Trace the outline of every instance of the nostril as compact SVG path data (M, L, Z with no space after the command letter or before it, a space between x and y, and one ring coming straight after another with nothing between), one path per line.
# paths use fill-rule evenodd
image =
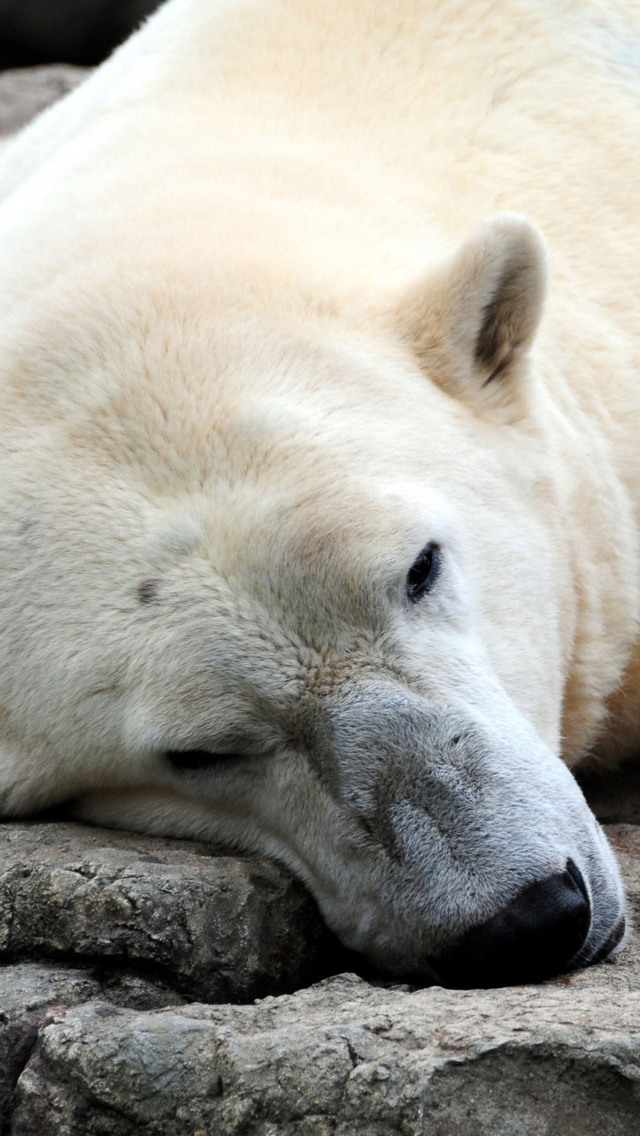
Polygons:
M566 970L586 940L591 920L589 897L583 877L574 862L569 860L564 871L529 886L506 907L486 923L470 930L454 948L439 958L431 961L446 984L455 987L490 987L542 980Z

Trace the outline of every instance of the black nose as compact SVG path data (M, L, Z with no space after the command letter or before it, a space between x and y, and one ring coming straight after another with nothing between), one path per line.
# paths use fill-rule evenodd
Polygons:
M587 938L590 925L590 908L587 890L582 875L573 861L569 860L564 872L530 885L505 908L483 925L471 929L457 945L443 956L433 960L433 965L444 984L455 988L492 987L539 981L565 971Z

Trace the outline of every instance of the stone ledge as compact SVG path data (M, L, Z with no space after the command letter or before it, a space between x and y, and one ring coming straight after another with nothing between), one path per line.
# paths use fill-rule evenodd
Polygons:
M10 1136L194 1136L424 1136L629 1136L640 1129L640 946L634 937L615 961L536 986L483 991L418 990L341 975L290 995L265 997L250 1005L183 1004L175 989L123 971L118 981L95 966L80 970L33 963L5 967L0 981L0 1062L4 1056L4 1116ZM56 943L65 943L77 917L76 944L100 943L107 956L121 934L129 935L132 907L120 902L145 883L147 901L137 906L138 933L149 916L165 950L172 934L170 921L163 932L149 898L154 889L174 903L172 872L184 873L186 896L206 895L192 885L212 868L208 846L150 839L68 825L6 826L4 856L16 868L15 846L31 851L21 877L13 871L11 886L42 894ZM615 825L608 832L621 860L632 912L640 908L640 831L635 825ZM11 931L12 942L50 941L37 915L39 899L34 902L28 930ZM114 934L99 930L101 904L116 914Z
M131 1132L167 1136L214 1133L218 1136L393 1136L515 1136L629 1136L640 1129L640 992L630 993L619 1006L612 1004L607 984L573 988L571 982L482 992L377 988L347 974L298 993L242 1007L195 1005L149 1013L119 1010L97 1002L52 1014L18 1083L12 1136L126 1136Z
M314 903L299 881L270 861L218 854L205 844L165 840L91 828L76 824L7 824L0 829L0 962L61 959L66 966L97 965L113 973L140 974L183 995L209 1002L250 1000L262 994L292 990L334 971L340 950L322 923Z

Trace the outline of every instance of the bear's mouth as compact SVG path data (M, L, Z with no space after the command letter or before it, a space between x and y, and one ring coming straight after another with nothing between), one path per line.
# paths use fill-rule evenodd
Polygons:
M588 938L592 923L592 909L588 890L581 872L573 860L568 858L564 871L530 884L505 907L484 923L470 929L456 945L431 962L446 986L457 988L488 988L540 981L575 968L577 959Z
M490 988L542 981L612 959L623 941L627 927L625 913L620 914L614 925L594 947L590 941L593 927L591 901L582 874L573 861L569 859L564 873L529 886L506 908L486 923L470 930L456 946L442 957L428 962L442 985L453 988Z
M623 913L618 920L613 929L602 944L586 957L581 957L582 951L577 955L568 969L578 969L606 961L612 957L622 942L626 932L626 919Z

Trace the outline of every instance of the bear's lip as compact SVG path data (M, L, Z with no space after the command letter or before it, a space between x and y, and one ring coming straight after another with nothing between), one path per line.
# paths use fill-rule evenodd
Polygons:
M578 969L609 960L614 956L624 939L627 928L627 922L624 912L618 919L613 929L602 942L585 956L582 949L569 964L566 971Z

